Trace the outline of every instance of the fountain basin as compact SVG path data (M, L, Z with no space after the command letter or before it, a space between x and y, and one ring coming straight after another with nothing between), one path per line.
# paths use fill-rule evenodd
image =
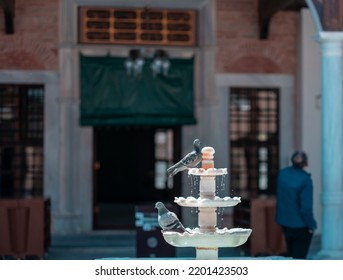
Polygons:
M186 230L190 231L182 233L170 231L162 231L165 241L171 245L177 247L194 247L209 248L232 247L236 247L241 245L245 243L249 237L252 231L251 229L237 228L228 229L226 228L220 229L216 229L216 232L204 233L200 232L198 228L192 230L188 229Z
M207 169L201 168L190 168L188 171L188 175L206 176L218 176L227 174L227 168L211 168Z
M226 197L220 198L222 197L215 196L214 199L200 198L196 198L190 196L186 198L182 197L175 197L174 202L181 206L188 207L232 207L236 205L241 202L241 201L240 197Z

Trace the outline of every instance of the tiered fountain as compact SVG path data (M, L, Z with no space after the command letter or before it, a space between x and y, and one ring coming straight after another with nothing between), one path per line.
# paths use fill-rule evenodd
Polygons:
M163 235L166 242L176 247L196 247L196 259L218 259L218 247L236 247L245 243L250 235L252 231L251 229L237 228L230 229L226 228L219 229L217 226L217 209L220 207L232 207L240 203L240 197L220 197L216 196L216 176L223 176L227 174L227 168L218 169L214 168L214 149L211 147L204 147L202 150L202 168L192 168L188 169L188 174L194 176L200 176L199 187L199 197L197 198L190 196L186 198L182 197L176 197L174 202L183 207L193 207L198 208L198 223L199 227L191 229L183 233L172 231L163 231Z

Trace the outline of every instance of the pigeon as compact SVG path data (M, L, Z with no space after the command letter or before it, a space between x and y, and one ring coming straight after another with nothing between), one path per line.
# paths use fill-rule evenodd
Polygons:
M187 231L188 232L182 224L174 212L169 211L162 202L158 202L155 204L155 208L157 208L158 212L158 222L163 231L174 231L182 233Z
M200 147L201 143L199 139L195 139L193 143L194 149L192 152L188 153L185 157L175 164L167 169L167 170L169 177L171 177L175 175L179 172L187 169L190 168L196 167L201 161L202 157L202 155Z

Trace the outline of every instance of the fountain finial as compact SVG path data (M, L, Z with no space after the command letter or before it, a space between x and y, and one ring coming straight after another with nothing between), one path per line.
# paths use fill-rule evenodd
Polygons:
M215 151L213 147L205 147L201 150L202 156L202 168L206 170L212 168L214 168L214 155Z

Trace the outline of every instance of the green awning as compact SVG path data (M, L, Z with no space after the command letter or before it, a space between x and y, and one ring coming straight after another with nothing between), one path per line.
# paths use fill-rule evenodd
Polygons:
M154 77L150 68L151 59L146 59L142 73L139 77L129 76L124 65L126 59L115 57L96 57L80 56L80 84L81 90L80 121L81 125L172 125L195 124L194 111L193 82L193 65L194 59L172 59L168 76L158 75Z

